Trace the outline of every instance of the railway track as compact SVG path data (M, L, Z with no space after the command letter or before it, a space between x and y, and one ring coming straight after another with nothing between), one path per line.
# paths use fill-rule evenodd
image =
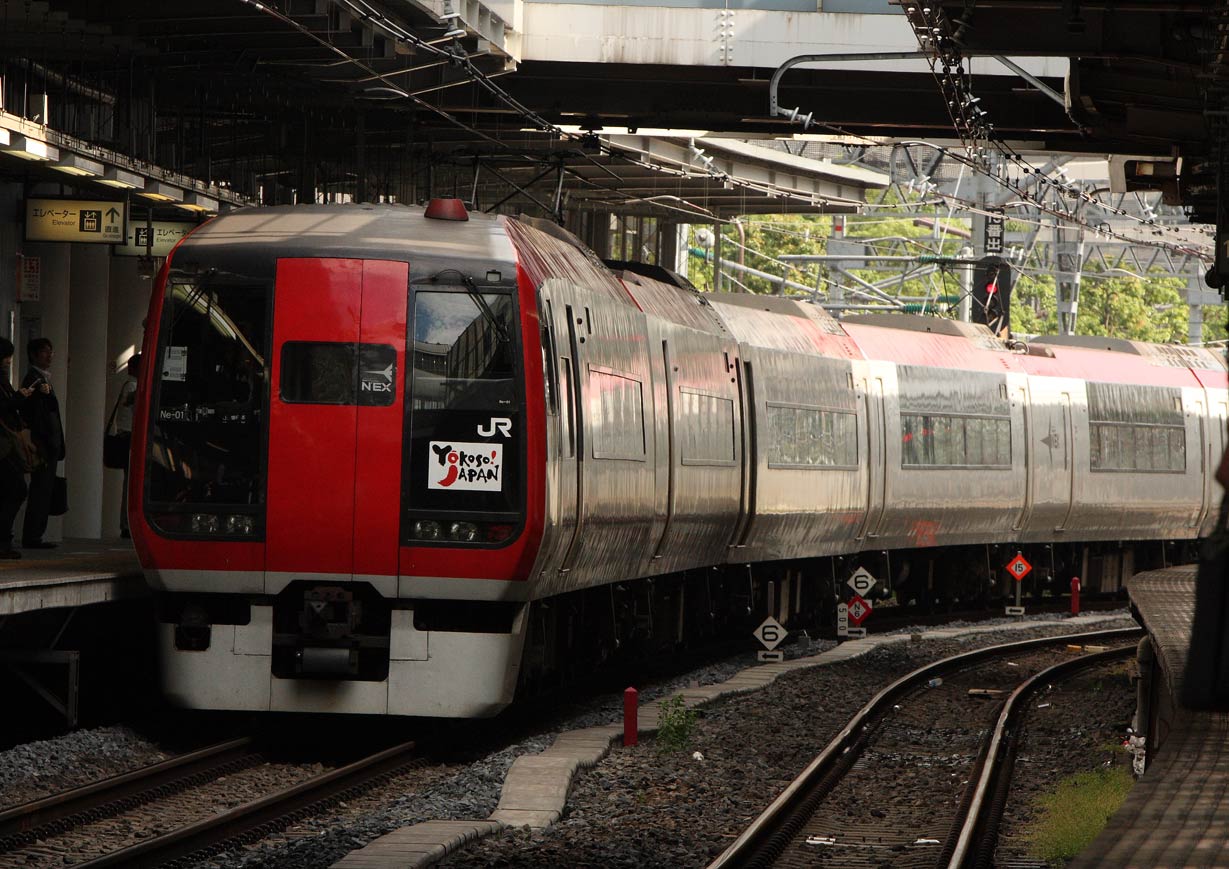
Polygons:
M331 770L303 772L302 767L272 765L251 738L225 742L129 773L19 806L0 814L0 867L45 865L137 869L203 858L235 845L256 840L302 818L329 808L421 762L411 742L401 743ZM227 791L241 793L246 789L263 795L248 799L228 797L238 804L218 812L218 801L227 806ZM144 821L129 818L144 814Z
M983 669L1001 656L1035 655L1046 646L1111 642L1140 636L1138 628L1038 639L986 648L945 659L912 672L882 690L850 720L826 748L708 869L779 866L796 865L915 865L958 867L989 865L1010 779L1019 719L1034 693L1084 667L1093 666L1115 655L1124 656L1134 652L1134 644L1100 653L1082 655L1042 669L1024 682L1017 676L980 677L980 682L1015 687L990 689L1008 697L978 746L960 744L969 734L953 731L949 744L921 763L911 747L904 770L935 782L935 794L918 814L930 819L907 830L898 829L881 810L864 819L851 809L852 798L843 807L826 804L839 788L846 788L852 772L866 767L864 756L892 721L904 719L902 699L916 691ZM833 824L843 825L849 833L845 838L831 835ZM961 784L967 778L967 786L955 791L952 783ZM881 758L890 756L890 749L882 749Z

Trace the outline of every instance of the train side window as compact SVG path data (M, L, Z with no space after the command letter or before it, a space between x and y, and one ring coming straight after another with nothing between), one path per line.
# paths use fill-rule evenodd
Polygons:
M678 412L680 436L679 448L681 465L735 465L735 437L733 400L707 394L695 389L679 386Z
M857 447L857 419L854 413L820 408L769 402L767 406L767 455L769 467L801 469L822 468L856 468L858 460Z
M1095 472L1185 473L1186 469L1185 423L1179 391L1175 388L1089 382L1087 388L1089 413L1090 469Z
M337 342L287 342L282 346L279 396L284 403L377 406L388 406L394 403L396 395L396 349L390 345L360 344Z
M589 367L589 385L595 400L594 417L590 420L593 426L593 459L644 460L646 456L644 430L642 385L639 380L616 372Z
M1011 468L1010 419L995 417L902 413L902 467L925 468L958 468L1007 469Z

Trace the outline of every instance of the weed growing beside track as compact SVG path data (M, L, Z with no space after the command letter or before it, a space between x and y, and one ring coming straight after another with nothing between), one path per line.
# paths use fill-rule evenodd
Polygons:
M1115 765L1098 769L1080 772L1061 781L1054 792L1041 796L1037 801L1041 814L1030 837L1037 855L1052 864L1061 864L1077 855L1094 840L1125 799L1134 782L1129 766Z

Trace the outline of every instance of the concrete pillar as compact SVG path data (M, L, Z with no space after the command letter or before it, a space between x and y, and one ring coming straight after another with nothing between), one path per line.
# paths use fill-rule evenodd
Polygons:
M62 520L65 537L100 539L103 490L102 435L106 410L107 362L107 334L110 248L102 245L72 245L68 317L68 369L67 390L60 391L67 450L64 473L68 480L69 512Z
M17 306L16 255L22 248L21 240L22 224L19 212L23 194L22 184L0 184L0 264L13 264L13 267L0 267L0 334L18 344L18 327L16 318ZM15 354L13 372L20 368L18 360L25 354Z

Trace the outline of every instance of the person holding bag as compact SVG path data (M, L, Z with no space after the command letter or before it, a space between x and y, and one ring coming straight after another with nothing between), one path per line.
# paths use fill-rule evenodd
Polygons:
M24 474L37 466L37 452L22 419L20 410L34 390L26 387L14 390L10 382L14 345L7 339L0 337L0 559L20 559L22 554L12 547L12 533L14 520L27 494Z
M126 368L128 378L121 388L104 432L104 466L111 469L122 469L124 473L121 500L120 526L122 538L130 538L127 509L129 457L137 383L139 372L140 354L135 354L127 361Z
M54 352L52 342L46 338L35 338L28 343L29 368L21 386L31 388L31 393L22 410L35 443L38 447L42 461L30 474L29 496L23 528L22 547L29 549L54 549L56 544L42 540L52 508L57 476L57 466L66 455L64 434L58 397L52 385L50 368Z

